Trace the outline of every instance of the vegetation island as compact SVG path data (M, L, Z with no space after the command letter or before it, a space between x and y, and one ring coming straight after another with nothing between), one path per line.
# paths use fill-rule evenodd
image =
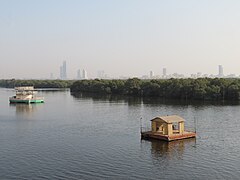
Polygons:
M96 79L90 80L14 80L16 79L8 80L0 80L0 87L11 88L16 86L31 85L37 88L70 88L71 93L93 93L104 94L123 95L145 97L159 97L167 99L195 100L240 100L240 79L234 78L213 78L203 78L193 79L189 78L185 79L159 79L143 80L136 78L130 78L132 79L122 80L117 79L111 80Z
M192 78L184 79L159 79L145 80L141 80L137 78L134 78L126 80L101 80L97 79L93 80L87 80L75 81L71 86L71 92L85 92L92 93L113 94L128 95L132 96L153 97L159 97L169 99L196 100L239 100L240 90L240 79L229 79L217 78L213 79L209 78L205 78L191 79Z
M4 79L0 80L0 87L7 88L12 88L22 86L34 86L34 88L69 88L72 84L75 81L71 80L27 80L9 79Z

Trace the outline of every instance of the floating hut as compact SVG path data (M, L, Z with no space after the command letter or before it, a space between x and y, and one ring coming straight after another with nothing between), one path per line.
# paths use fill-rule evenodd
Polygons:
M151 131L142 132L142 129L141 132L141 137L144 138L150 138L168 141L178 140L188 138L194 138L196 137L196 133L195 132L185 131L184 124L185 120L179 116L175 115L170 115L172 116L167 116L157 117L151 120Z

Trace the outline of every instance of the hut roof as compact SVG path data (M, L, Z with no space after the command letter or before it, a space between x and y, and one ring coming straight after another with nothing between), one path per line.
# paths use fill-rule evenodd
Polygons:
M170 115L172 116L165 116L157 117L151 120L151 121L160 122L164 122L169 124L172 123L177 122L181 122L186 121L184 119L179 116L175 115Z

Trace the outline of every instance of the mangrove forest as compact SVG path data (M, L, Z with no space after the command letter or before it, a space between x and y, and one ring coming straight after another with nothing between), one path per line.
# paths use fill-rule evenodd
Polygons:
M221 78L206 78L190 79L192 78L184 79L161 79L143 80L136 78L130 78L132 79L122 80L121 79L111 80L96 79L90 80L15 80L17 79L0 80L0 87L9 88L13 88L17 86L28 86L30 85L36 88L70 88L72 93L89 93L108 94L123 95L143 97L158 97L168 99L195 100L240 100L240 79L235 78L231 79Z
M13 79L10 79L6 80L0 80L0 87L9 88L13 88L19 86L34 86L36 88L69 88L72 84L75 81L71 80L21 80Z
M161 79L143 80L136 78L125 80L102 80L98 79L90 80L83 80L75 81L70 87L72 93L80 93L78 92L87 93L114 94L134 96L149 97L159 97L169 99L194 100L240 100L240 79L231 79L217 78L213 79L209 78L187 79Z

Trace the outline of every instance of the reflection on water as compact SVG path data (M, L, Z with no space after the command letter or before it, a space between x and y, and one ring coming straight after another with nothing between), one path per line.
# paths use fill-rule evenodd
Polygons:
M129 105L143 104L148 105L155 106L162 105L167 106L165 105L175 106L179 106L184 107L182 106L192 105L197 107L204 106L212 105L213 106L224 106L229 105L233 106L234 105L240 105L240 101L200 101L196 100L190 101L183 100L165 99L157 97L139 97L120 95L103 94L83 93L71 93L72 96L76 99L84 99L88 100L90 99L94 101L107 101L117 103L126 103Z
M0 89L0 100L6 100L1 103L0 114L0 179L139 179L239 179L240 173L239 169L240 163L239 142L240 130L240 107L233 104L212 104L208 105L194 104L182 104L178 101L165 101L155 98L144 98L107 95L90 95L84 94L70 95L69 91L41 91L47 102L43 104L8 104L8 97L12 95L12 90ZM198 138L196 138L197 146L194 139L190 139L168 142L154 140L150 141L142 140L139 131L139 120L142 116L141 123L149 125L149 120L156 116L176 113L186 119L186 127L193 125L196 117Z
M37 106L37 104L26 104L20 103L18 104L10 104L10 108L11 107L16 109L16 114L19 115L30 116L35 110L36 112Z
M68 88L34 88L39 92L44 92L45 94L48 93L65 92L66 91L67 92L71 90Z
M77 99L84 99L88 100L90 99L96 102L97 101L107 101L117 103L127 103L129 105L134 105L141 104L142 102L142 98L140 97L136 97L120 95L101 94L84 93L71 93L72 96Z
M196 142L196 138L191 138L187 139L168 142L156 140L147 140L145 139L141 141L146 141L150 142L151 146L151 153L153 157L153 159L157 159L162 160L163 156L166 159L170 160L173 159L181 159L184 153L185 149L189 148L190 147L195 147Z

